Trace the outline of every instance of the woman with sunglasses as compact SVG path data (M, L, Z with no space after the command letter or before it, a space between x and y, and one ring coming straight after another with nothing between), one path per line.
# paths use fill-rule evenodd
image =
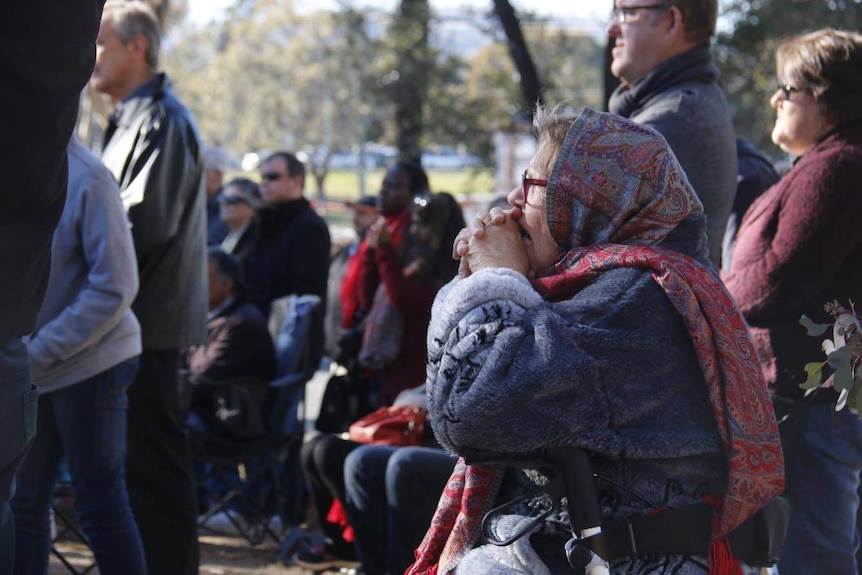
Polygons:
M548 574L573 572L563 551L574 532L589 535L568 521L584 508L578 503L545 515L547 498L535 492L561 473L541 451L580 448L591 465L581 489L565 492L570 503L576 496L599 509L603 537L634 544L630 549L609 547L600 553L613 573L682 575L736 572L726 535L779 493L784 480L776 422L759 367L752 361L744 321L709 264L703 208L666 141L657 132L616 115L586 109L576 117L538 109L535 118L539 144L522 183L509 194L510 210L483 213L459 236L454 250L461 260L461 276L439 290L428 330L428 414L436 437L446 449L465 458L458 462L410 571L412 575L438 573ZM676 533L655 526L667 539L654 538L650 547L629 522L664 521L668 509L699 508L702 520L676 519ZM676 544L679 532L702 534L684 554Z
M243 261L255 243L258 235L257 210L263 206L258 184L248 178L235 178L226 184L218 199L221 219L227 227L228 232L220 245L221 249L239 260Z
M832 323L822 306L835 300L843 304L862 301L862 194L858 188L862 179L862 34L825 29L788 40L779 47L776 56L779 87L769 101L777 114L771 140L797 159L787 174L750 206L741 223L730 270L723 279L745 315L768 383L772 386L779 406L791 404L794 415L780 425L787 463L787 492L792 510L789 531L779 566L782 575L809 573L857 574L854 554L859 542L856 519L862 462L862 422L847 409L834 411L838 394L832 389L820 389L802 402L805 363L824 361L819 338L808 336L798 322L803 313L819 323Z

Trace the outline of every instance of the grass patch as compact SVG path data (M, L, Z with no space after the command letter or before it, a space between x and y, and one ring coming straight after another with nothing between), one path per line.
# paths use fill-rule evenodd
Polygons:
M431 188L434 192L447 192L457 195L483 194L492 193L494 188L494 177L492 168L480 168L478 169L450 170L428 170L428 174ZM360 195L360 187L358 173L354 171L333 171L328 173L324 183L325 200L338 201L356 200ZM365 172L365 191L367 195L377 195L385 173L384 168ZM309 199L317 199L318 195L316 181L309 174L306 179L305 194ZM234 177L246 177L259 182L259 173L230 172L224 180L228 181Z
M483 205L494 190L494 174L491 168L469 169L460 170L428 170L429 181L432 192L449 192L458 198L467 209L471 203L471 196L475 196L476 201ZM323 204L324 218L330 226L341 226L352 229L352 211L339 203L356 200L360 197L359 177L356 171L333 171L328 173L324 183L324 196L327 203ZM385 174L385 168L365 172L365 194L378 196L380 186ZM305 196L311 200L319 200L316 182L312 176L306 175ZM246 177L259 182L259 173L237 171L228 173L225 178L225 183L235 177Z

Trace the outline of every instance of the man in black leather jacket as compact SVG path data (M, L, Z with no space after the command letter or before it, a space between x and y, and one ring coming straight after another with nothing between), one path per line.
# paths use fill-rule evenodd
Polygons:
M127 480L131 504L141 534L150 573L197 574L199 556L196 526L196 499L189 452L181 414L177 375L180 348L206 341L207 285L205 253L205 196L200 155L200 139L193 118L172 93L168 77L157 72L160 31L155 14L144 2L107 0L97 41L96 63L90 85L111 98L116 105L105 132L102 159L118 181L124 204L128 212L139 265L140 291L132 307L141 324L143 348L138 375L129 390Z

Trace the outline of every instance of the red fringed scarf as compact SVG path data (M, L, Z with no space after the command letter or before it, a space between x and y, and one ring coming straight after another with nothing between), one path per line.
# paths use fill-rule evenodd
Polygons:
M650 270L655 280L665 291L688 329L708 386L711 405L728 458L728 484L725 496L712 500L716 510L709 556L711 574L728 575L740 572L738 562L732 558L726 535L784 490L783 462L777 427L771 402L745 322L725 288L708 268L677 252L648 245L605 245L571 250L556 266L554 274L533 281L534 288L549 302L569 299L603 272L622 267L636 267ZM416 553L417 562L406 572L410 575L448 573L477 541L483 516L491 508L502 478L502 468L497 466L469 466L460 460L442 496L430 528Z

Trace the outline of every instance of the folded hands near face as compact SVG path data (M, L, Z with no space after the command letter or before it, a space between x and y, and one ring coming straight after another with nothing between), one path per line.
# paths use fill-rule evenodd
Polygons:
M484 268L499 267L511 269L525 276L531 276L531 268L522 234L522 229L518 222L522 214L521 210L517 207L507 210L493 208L489 211L480 210L464 229L456 237L453 247L453 258L460 260L459 275L465 277Z
M367 233L367 237L368 247L375 248L379 245L386 245L392 242L391 237L385 218L381 216L371 224Z

